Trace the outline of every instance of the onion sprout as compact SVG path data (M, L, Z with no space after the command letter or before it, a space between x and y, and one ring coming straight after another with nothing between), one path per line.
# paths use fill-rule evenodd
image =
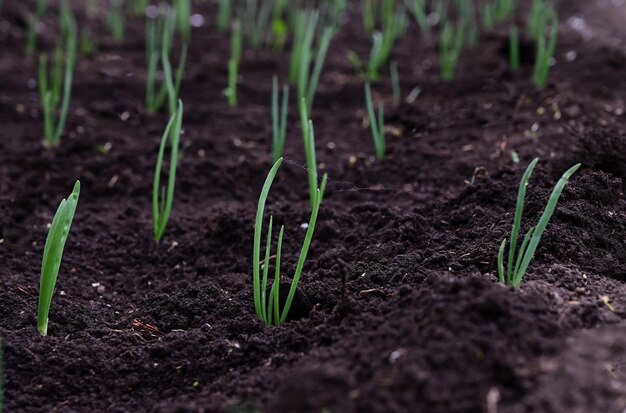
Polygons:
M231 19L232 9L232 0L219 0L218 6L217 21L217 27L220 32L224 32L228 29L229 23Z
M404 0L406 6L414 18L423 33L428 33L430 30L430 26L428 22L428 17L426 11L425 4L425 0Z
M392 88L393 98L393 102L396 107L400 104L401 100L401 95L400 82L397 65L395 61L390 62L390 73Z
M373 43L367 67L367 76L369 80L377 80L380 76L378 72L381 65L387 62L390 56L396 39L406 30L407 24L406 14L402 11L390 15L384 22L382 32L374 32L373 37Z
M110 8L107 20L107 24L111 32L114 42L118 44L122 42L124 38L124 17L123 4L122 0L111 0Z
M313 69L311 70L310 66L312 61L313 47L313 43L319 17L319 11L312 11L308 12L300 12L296 17L296 30L290 64L290 81L297 84L297 95L299 100L306 98L307 112L311 112L315 95L328 49L335 30L331 27L326 27L319 42L317 53L313 62Z
M306 106L306 102L303 97L300 101L300 111L301 127L303 139L306 162L308 177L310 202L312 207L313 207L316 201L316 192L318 188L318 179L314 130L312 120L309 118Z
M76 23L68 7L62 15L63 40L56 44L51 67L48 74L48 58L46 54L40 55L38 78L39 93L44 119L44 134L46 143L51 146L55 146L60 143L61 137L67 118L70 103L74 69L76 58L77 40ZM63 57L63 50L65 46L65 57Z
M182 127L183 111L183 103L179 99L177 111L171 117L163 134L160 145L155 170L155 174L153 184L152 205L153 219L153 235L156 242L160 242L165 232L172 209L178 160L180 135ZM160 186L160 181L165 150L168 142L170 146L170 158L167 189Z
M362 0L361 5L362 18L364 30L367 34L371 34L375 28L375 14L376 10L374 0Z
M176 24L175 11L166 15L161 14L154 20L148 20L146 27L146 52L148 65L146 87L146 110L151 113L161 110L167 97L170 116L172 116L175 112L187 58L187 44L182 46L175 77L173 79L170 57ZM164 80L158 88L156 84L160 61L163 72Z
M45 14L48 5L47 0L37 0L35 4L35 13L28 16L26 24L27 24L26 43L26 55L31 56L35 52L37 41L38 27Z
M182 37L185 44L189 44L191 37L191 0L175 0L174 7L175 5L175 14L178 21L178 26Z
M519 288L522 280L543 234L553 214L561 194L570 177L578 170L581 164L576 164L564 173L554 188L543 213L542 214L536 227L531 227L524 238L519 250L516 250L521 225L526 189L529 180L538 161L536 157L528 166L523 176L519 187L515 215L509 245L508 259L506 269L504 266L504 253L506 246L506 239L503 240L500 246L498 254L498 273L500 282L508 286Z
M536 23L536 58L533 73L533 83L539 88L543 88L548 81L549 73L556 47L558 32L558 19L556 13L553 8L546 6L543 13Z
M40 291L38 309L38 313L37 328L41 335L47 336L49 312L66 241L68 237L79 198L80 190L80 182L76 181L72 193L67 199L62 200L56 212L50 227L46 241L43 256L41 268Z
M239 21L235 21L232 28L231 47L231 57L228 64L228 86L226 92L228 98L228 102L231 107L237 106L237 80L242 51L242 43L241 26Z
M447 20L440 37L440 54L441 76L443 80L451 80L454 76L458 62L464 43L465 22L460 22L455 26Z
M518 26L512 25L510 29L509 38L509 59L512 70L518 70L520 67L520 54L519 35L517 27Z
M148 6L148 0L133 0L130 2L130 6L131 12L134 16L139 17L143 16Z
M273 218L271 216L269 222L262 278L261 277L261 245L263 216L267 197L275 177L284 159L279 158L272 167L265 181L259 198L255 224L253 255L253 292L255 311L258 317L267 325L279 325L285 321L289 313L297 289L314 231L320 206L328 177L325 173L320 187L316 189L316 195L305 237L286 301L281 312L279 300L281 255L284 230L284 225L281 226L278 237L274 278L268 298L267 293Z
M272 85L272 154L273 162L275 162L282 157L286 138L286 132L288 108L289 90L289 86L285 84L283 87L282 104L279 112L279 93L278 78L274 75Z
M383 159L385 155L385 136L384 132L385 128L384 121L384 105L381 101L378 106L378 115L375 114L371 91L370 83L366 81L365 88L366 104L370 123L370 127L375 147L376 155L378 159Z
M272 47L275 52L282 52L286 43L289 30L288 24L283 17L288 5L287 0L277 0L273 2L271 25Z

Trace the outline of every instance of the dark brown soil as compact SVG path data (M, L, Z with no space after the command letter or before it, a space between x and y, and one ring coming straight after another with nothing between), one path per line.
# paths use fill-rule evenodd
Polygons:
M331 177L300 288L303 299L292 320L279 327L265 327L254 315L251 287L253 221L261 185L270 167L270 99L272 74L286 75L289 55L247 51L242 62L238 108L228 108L224 98L229 39L218 35L213 24L214 4L201 3L195 8L208 22L195 30L182 91L185 108L183 147L173 213L163 242L156 246L151 237L151 192L154 162L166 116L146 114L143 108L145 72L142 20L130 19L124 44L115 46L102 27L98 54L79 60L68 125L60 148L42 146L42 121L35 85L36 61L24 57L24 26L29 5L7 0L0 12L0 305L0 334L5 340L6 412L457 412L516 413L520 412L621 413L626 409L626 243L626 205L623 194L626 172L626 53L626 6L617 1L562 0L559 4L561 26L556 61L548 88L539 92L530 83L530 61L516 74L507 69L506 36L496 30L463 54L457 77L447 84L438 80L437 39L420 36L414 24L395 50L404 96L416 85L423 90L416 102L392 108L389 81L375 85L376 95L387 100L388 157L375 162L369 130L365 124L362 85L345 56L350 48L365 57L371 44L362 31L357 3L351 4L342 29L332 44L313 112L320 168ZM526 209L527 226L536 221L560 173L578 161L584 164L566 188L520 291L498 285L495 273L497 246L510 230L518 183L525 166L534 156L542 159L529 185ZM296 111L291 107L285 163L268 199L268 213L285 226L285 277L293 273L309 210L301 140ZM40 337L35 328L40 262L49 221L59 202L79 177L83 188L52 305L48 337ZM46 28L42 47L52 46L51 28ZM579 31L574 18L588 19ZM520 164L512 162L512 150L519 154Z

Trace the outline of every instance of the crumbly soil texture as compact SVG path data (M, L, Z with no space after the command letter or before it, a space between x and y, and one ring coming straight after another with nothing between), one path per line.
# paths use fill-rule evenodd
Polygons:
M328 54L313 110L319 171L328 173L329 182L291 318L279 327L267 327L255 316L252 295L253 226L260 189L271 166L270 94L273 74L286 79L290 54L246 49L241 65L237 108L228 107L225 97L229 38L215 30L215 3L198 1L193 10L204 17L204 26L194 29L181 95L186 107L173 213L161 244L152 240L151 190L156 156L167 114L149 114L144 110L145 70L143 18L129 17L123 42L115 45L102 20L87 21L80 2L73 2L81 26L91 25L99 50L77 62L71 108L61 145L52 149L42 145L43 120L37 94L37 60L24 55L25 30L30 3L8 0L0 11L0 329L4 342L4 388L6 412L238 412L427 413L623 412L626 406L626 205L623 192L626 175L626 31L626 5L618 1L563 0L557 3L560 18L559 41L548 86L538 91L531 83L533 44L523 38L521 70L509 70L505 28L482 34L478 45L463 52L454 81L440 81L437 34L421 35L414 22L395 48L403 100L393 107L390 81L374 83L375 99L386 102L387 157L376 161L365 109L362 83L346 56L350 49L365 59L371 42L363 32L358 1L350 4ZM282 284L291 281L310 211L301 135L293 88L284 163L270 193L266 215L285 227ZM523 230L535 225L559 176L578 161L583 165L568 184L519 291L498 284L495 261L500 241L510 233L519 181L527 164L536 156L541 159L528 187ZM68 195L76 178L81 180L82 192L65 252L50 315L49 336L41 337L35 329L41 259L49 223L61 198ZM39 39L39 50L53 49L58 2L53 2ZM416 87L422 92L409 103L405 97ZM523 23L528 5L517 16Z

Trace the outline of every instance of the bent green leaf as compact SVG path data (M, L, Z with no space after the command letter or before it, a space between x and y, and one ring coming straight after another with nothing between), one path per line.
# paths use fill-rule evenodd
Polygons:
M43 337L47 335L49 312L66 241L68 237L80 194L80 182L76 181L71 195L66 199L62 200L57 210L50 227L44 249L41 270L39 303L38 306L38 315L37 328Z

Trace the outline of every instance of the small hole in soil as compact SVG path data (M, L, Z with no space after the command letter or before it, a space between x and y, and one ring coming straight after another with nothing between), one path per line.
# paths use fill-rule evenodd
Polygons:
M308 317L310 312L311 312L312 306L306 295L298 288L295 293L286 321L293 321ZM279 300L281 312L284 307L287 297L289 293L290 285L289 283L280 283ZM271 289L268 289L267 294L269 295Z

